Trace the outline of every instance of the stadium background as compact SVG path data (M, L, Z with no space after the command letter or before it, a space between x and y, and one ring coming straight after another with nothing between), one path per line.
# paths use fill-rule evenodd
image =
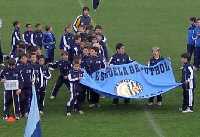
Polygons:
M121 105L117 108L111 105L110 99L102 99L102 108L98 109L90 109L86 106L84 110L86 114L82 116L74 115L68 120L64 115L64 106L66 99L66 89L64 85L55 101L49 101L49 94L52 88L58 73L57 71L53 73L53 78L49 83L46 99L46 105L45 116L41 119L43 136L46 137L103 137L137 137L135 136L146 137L165 136L169 137L176 136L178 137L199 136L200 117L199 87L196 89L195 106L195 112L191 114L183 114L178 111L182 101L182 89L176 89L164 95L164 103L162 107L158 109L157 108L149 109L145 107L146 101L142 100L133 100L130 106ZM90 11L96 24L101 24L104 28L105 33L108 39L110 55L115 52L114 46L118 42L122 42L126 44L126 50L131 57L142 63L146 63L151 53L151 47L156 46L161 47L162 56L170 56L172 59L177 79L179 81L181 72L177 69L180 68L179 57L181 53L185 51L186 43L186 30L188 26L188 17L193 16L199 16L199 10L200 0L167 0L169 1L161 0L103 0L98 12ZM12 22L15 20L20 20L23 26L27 23L35 24L39 22L43 24L51 24L57 37L57 45L58 45L64 26L72 22L81 11L82 0L4 0L0 0L0 16L3 20L3 28L1 29L3 50L5 54L10 52L10 36L12 28ZM18 121L14 124L7 124L1 118L0 123L0 137L22 137L25 125L25 119ZM3 105L3 88L1 85L0 98L0 108L2 113ZM59 56L59 51L57 47L56 54L57 60ZM91 8L91 1L87 0L87 5ZM199 84L199 79L197 85Z

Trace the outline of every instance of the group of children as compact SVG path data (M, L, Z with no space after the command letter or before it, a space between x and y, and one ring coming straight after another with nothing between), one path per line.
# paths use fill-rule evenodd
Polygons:
M51 26L46 26L44 33L41 24L35 24L36 29L33 32L31 24L26 24L27 29L21 36L20 29L20 22L16 20L13 24L14 26L14 30L12 34L12 49L8 59L5 60L5 67L1 72L0 76L1 82L5 83L14 80L18 80L18 89L9 90L9 89L4 91L4 119L7 119L9 115L9 107L12 102L16 119L18 119L22 116L27 116L30 108L32 96L32 85L36 87L36 92L40 114L43 114L45 93L46 93L47 82L51 77L50 70L59 69L60 73L51 93L50 99L55 99L59 91L60 88L64 83L70 92L70 96L66 103L65 112L66 110L66 116L71 116L71 112L77 112L83 115L82 106L86 99L89 103L89 107L100 107L99 101L101 96L95 92L95 90L80 84L80 80L83 76L84 70L91 76L93 72L111 65L119 65L133 62L126 53L124 44L120 43L116 44L116 53L108 60L107 44L107 40L103 33L102 26L96 25L93 29L92 21L89 15L89 7L83 7L82 15L78 16L73 25L66 26L60 42L60 47L61 59L57 61L54 61L54 50L56 46L56 41ZM192 45L188 45L188 53L181 55L181 61L183 64L183 78L182 78L184 93L183 112L193 112L193 94L195 86L193 68L189 63L191 59L191 52L189 52ZM157 64L163 59L160 54L160 49L156 47L152 49L152 57L149 61L148 66L152 66ZM156 105L162 106L162 96L158 95ZM119 103L119 99L114 97L113 102L114 106ZM154 105L154 96L149 101L148 105ZM131 101L125 98L124 103L127 104ZM41 54L44 49L44 55Z

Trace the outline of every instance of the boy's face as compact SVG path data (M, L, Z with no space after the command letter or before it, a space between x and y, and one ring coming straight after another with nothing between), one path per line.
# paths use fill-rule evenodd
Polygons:
M42 26L40 24L39 27L38 25L36 29L40 31L42 30Z
M200 27L200 20L197 21L197 26Z
M102 41L102 36L101 35L97 35L97 41L100 41L98 42Z
M19 22L16 26L16 27L20 28L20 24Z
M39 47L36 52L37 55L42 55L42 51Z
M80 64L75 64L74 63L73 68L77 70L80 69Z
M8 65L8 68L12 69L15 68L15 65Z
M31 55L31 61L32 63L36 63L37 61L37 56L35 55Z
M32 31L32 26L30 25L27 26L27 31Z
M154 58L159 58L160 56L160 51L158 50L154 50L153 49L152 54Z
M93 45L95 43L98 43L97 39L95 38L93 38L92 41Z
M81 25L78 29L78 31L83 33L84 31L85 33L85 28L82 26Z
M68 55L64 54L62 56L63 61L64 60L68 60Z
M120 54L124 54L125 53L125 49L126 48L122 47L116 51Z
M39 64L42 65L46 64L45 63L45 59L44 58L40 58L39 60Z
M83 54L86 55L90 54L89 53L89 52L88 48L84 48L83 50Z
M72 28L70 27L68 27L64 30L67 32L71 32L72 30Z
M89 15L89 11L88 10L84 10L83 13L84 16L88 16Z
M102 29L96 29L95 32L97 34L102 34Z
M28 58L25 56L24 55L21 59L21 61L23 64L27 64Z
M81 40L81 38L79 38L75 40L75 42L76 44L80 44Z
M181 59L181 63L184 64L188 62L187 58L183 58L183 56Z
M90 55L93 56L97 56L97 52L93 49L90 50Z

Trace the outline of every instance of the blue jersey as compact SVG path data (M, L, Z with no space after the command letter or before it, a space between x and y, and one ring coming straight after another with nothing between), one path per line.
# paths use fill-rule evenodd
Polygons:
M118 65L124 64L128 64L128 63L132 62L132 61L129 56L125 53L126 54L121 54L117 53L113 55L110 60L109 64Z
M194 31L194 36L193 37L195 40L195 47L200 47L200 27L196 27Z
M81 56L82 55L82 51L80 47L80 45L76 44L74 44L70 49L70 53L69 51L70 56L70 60L74 60L72 59L76 56Z
M0 76L1 79L10 80L18 80L19 84L19 89L22 89L23 85L23 81L22 76L18 68L12 68L14 69L8 68L6 68L2 70Z
M16 47L16 46L20 41L21 40L20 29L17 27L16 27L13 32L12 34L12 38L11 43L12 47Z
M33 46L40 46L38 47L42 48L42 46L43 32L41 31L36 31L32 34L31 38L31 42Z
M195 45L194 33L195 31L196 26L193 24L191 24L188 29L187 40L187 44L190 45Z
M55 49L56 40L54 34L51 32L44 32L43 35L42 43L45 49Z
M66 33L62 35L60 43L60 49L61 49L65 51L69 51L70 49L74 44L74 35L71 33Z
M60 71L60 75L64 76L68 76L69 72L69 71L71 68L71 63L69 61L61 60L59 61L54 62L56 63L51 63L50 62L49 67L56 68L58 68Z
M188 89L194 89L195 87L195 82L194 75L193 66L187 63L183 65L182 74L182 83L183 83L182 87ZM184 82L188 81L187 82L187 83Z
M32 31L25 31L22 35L23 40L26 45L32 45L31 41L31 37L33 33Z

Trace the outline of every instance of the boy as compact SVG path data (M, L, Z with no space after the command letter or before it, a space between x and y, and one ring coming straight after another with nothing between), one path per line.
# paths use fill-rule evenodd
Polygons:
M83 7L82 11L82 15L78 16L75 21L73 25L73 28L75 32L78 32L78 29L80 25L86 26L86 27L90 25L91 25L91 17L89 15L89 8L87 7Z
M195 46L194 55L194 64L195 70L198 70L200 66L200 19L199 17L196 21L196 27L194 31Z
M26 49L31 46L32 46L31 39L31 37L33 33L31 24L26 24L26 30L22 35L22 37L26 47Z
M61 38L60 44L60 48L61 52L66 51L68 52L73 44L74 44L74 34L70 32L72 31L71 25L69 25L65 27L64 33Z
M41 71L43 72L39 73L43 75L40 75L39 80L40 85L38 93L39 93L38 96L38 106L40 114L45 114L43 113L44 105L45 94L46 92L47 82L51 77L51 75L48 68L45 64L45 58L42 54L39 58L39 61L38 61L41 68L40 72Z
M125 48L124 44L120 43L116 44L116 52L111 58L109 62L110 65L116 65L127 64L131 62L132 62L132 61L129 56L125 53ZM113 105L118 105L119 103L119 98L114 98L113 101ZM126 104L130 103L130 99L124 99L124 103Z
M48 63L54 62L54 50L56 46L55 43L56 45L56 41L55 36L52 31L53 31L52 27L50 26L46 26L45 28L46 32L43 34L43 38L42 43L44 47L45 51L45 62Z
M81 114L83 114L83 111L81 109L81 96L80 98L81 92L80 94L81 90L81 87L80 80L83 76L83 72L80 67L80 60L78 59L74 59L73 64L73 68L69 71L68 78L70 82L70 99L67 103L66 111L66 115L67 117L71 116L71 113L73 109Z
M188 29L188 32L187 37L188 35L187 40L187 52L190 58L189 57L189 61L190 61L195 48L195 41L193 37L194 36L194 32L196 27L196 17L191 17L190 20L190 25Z
M102 57L98 56L98 51L100 50L96 47L92 47L90 50L90 55L88 67L89 67L88 74L91 75L96 71L101 70L99 69L105 68L105 66L104 59ZM92 89L90 90L90 94L89 103L90 103L89 107L91 108L96 107L100 107L99 102L99 97L100 97L98 93L94 92L94 90Z
M182 83L183 93L183 99L182 112L184 113L193 112L194 96L195 83L194 78L194 73L192 65L191 66L189 62L190 56L186 53L185 53L181 55L181 63L183 64L182 75L182 81L183 85Z
M15 117L18 121L20 118L20 107L19 96L21 92L22 84L22 79L21 75L19 71L15 66L16 63L14 59L9 59L8 63L8 67L4 68L0 75L1 81L2 82L6 84L9 80L17 80L19 85L18 84L18 89L10 90L11 89L6 89L6 85L5 87L4 96L4 109L3 111L4 119L7 120L9 115L9 108L11 101L13 104L13 106ZM16 86L15 88L17 88Z
M20 22L19 21L15 21L14 23L13 21L13 25L14 29L12 34L11 43L12 48L11 53L15 52L16 48L16 47L19 43L21 41L20 26Z
M64 51L66 52L61 53L62 59L59 61L57 61L54 63L49 64L49 67L54 68L58 68L60 71L60 75L57 80L54 87L50 97L50 99L54 99L57 95L60 88L63 84L64 83L69 90L69 86L68 75L69 71L71 68L71 64L69 60L68 59L68 52Z
M155 65L164 59L165 58L161 57L160 52L160 48L158 47L153 47L152 50L152 57L148 63L148 66L154 66ZM162 106L162 95L161 94L156 96L157 100L157 104L158 106ZM148 105L151 106L153 105L155 97L153 97L149 98L149 100Z
M31 36L31 41L32 45L36 47L37 46L40 48L42 48L42 44L43 34L42 29L42 25L38 23L38 24L35 25L36 30L35 30Z
M82 51L80 46L81 44L81 36L79 35L75 35L74 39L75 41L71 48L70 49L70 56L69 60L72 62L73 62L73 58L76 56L81 56L82 55Z

